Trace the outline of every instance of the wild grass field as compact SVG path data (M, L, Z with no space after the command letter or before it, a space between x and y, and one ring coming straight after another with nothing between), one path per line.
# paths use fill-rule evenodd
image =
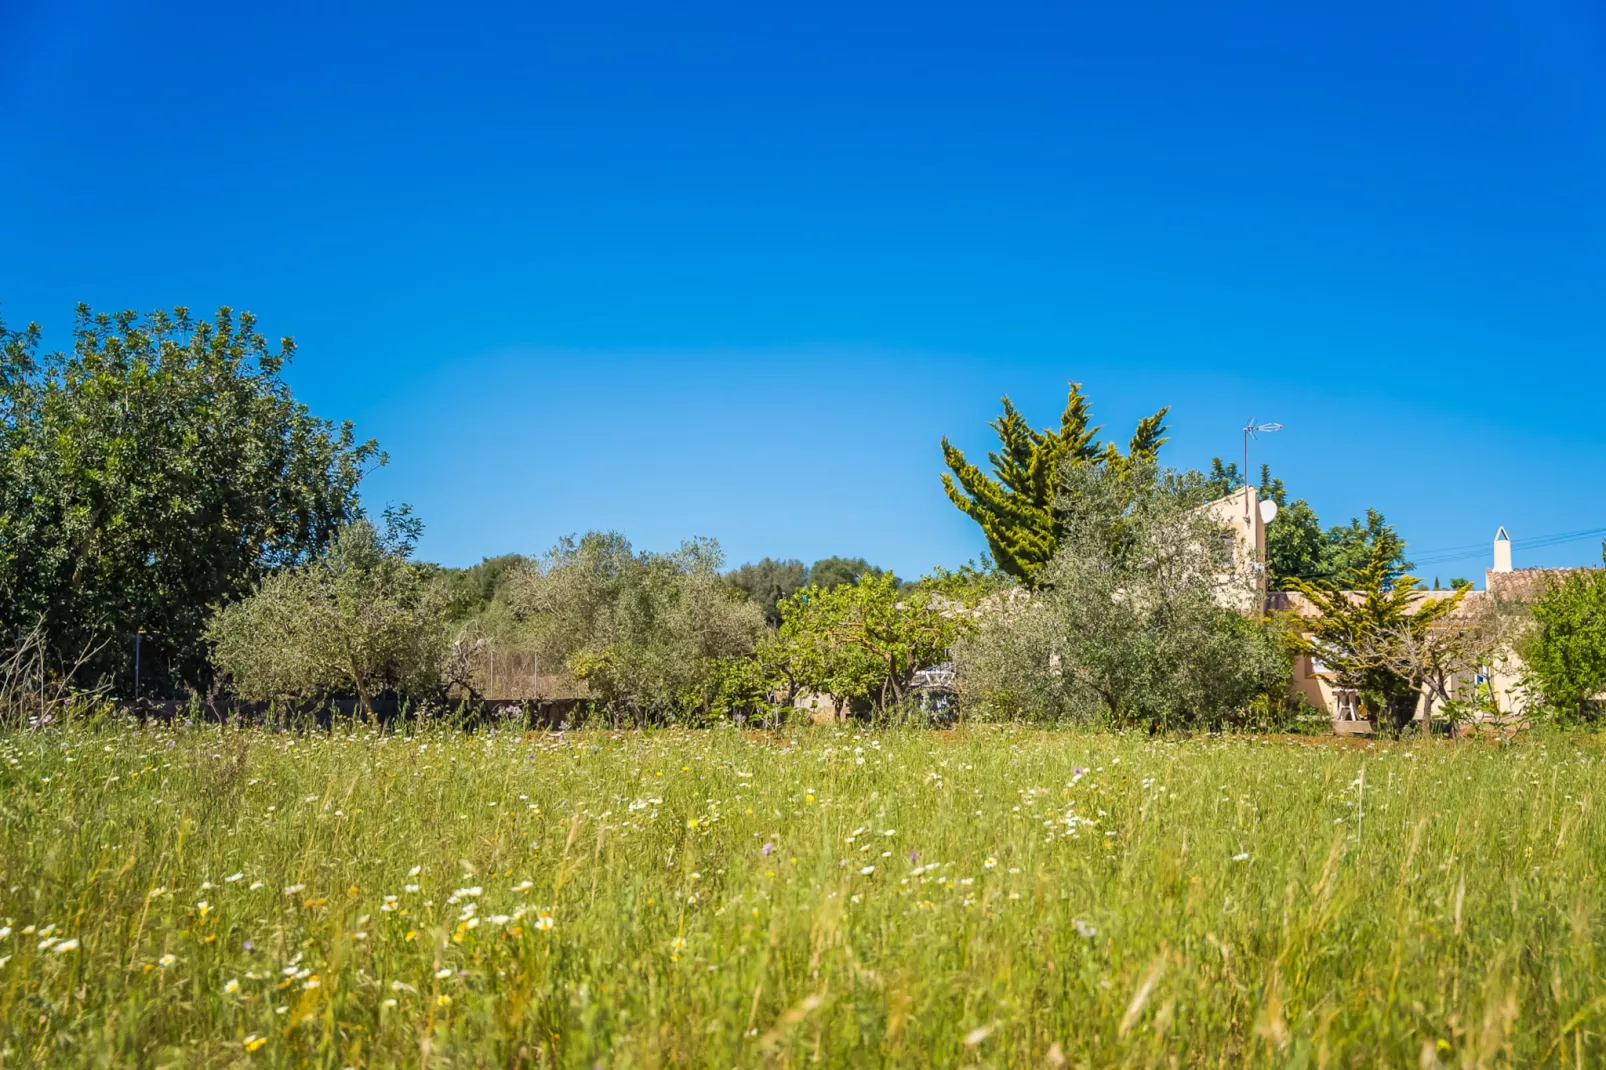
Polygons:
M291 734L215 727L13 734L1 739L0 1063L7 1067L876 1065L1263 1066L1597 1066L1606 1061L1604 750L1594 741L1336 743L1332 740L1094 736L1009 728L879 732L822 726L767 735L726 730L563 734Z

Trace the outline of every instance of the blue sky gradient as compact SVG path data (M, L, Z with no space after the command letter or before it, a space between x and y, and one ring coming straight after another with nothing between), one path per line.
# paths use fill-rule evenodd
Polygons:
M428 524L422 553L451 565L510 550L538 552L564 533L614 527L649 549L716 535L732 560L860 554L909 576L980 553L980 533L940 493L941 436L979 455L1003 393L1041 425L1057 419L1067 380L1082 380L1104 425L1123 438L1139 415L1173 405L1172 465L1236 457L1246 417L1286 424L1254 450L1331 524L1379 507L1422 556L1471 547L1423 574L1481 576L1495 527L1509 527L1519 565L1599 563L1599 537L1524 551L1524 539L1606 526L1606 8L1579 0L1405 4L812 5L786 13L755 5L228 5L82 0L5 0L0 7L0 315L65 342L73 306L246 308L302 346L288 379L320 415L353 419L393 456L368 487L369 503L411 501Z

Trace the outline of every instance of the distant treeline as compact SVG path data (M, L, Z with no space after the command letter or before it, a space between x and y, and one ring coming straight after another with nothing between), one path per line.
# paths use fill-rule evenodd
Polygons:
M827 557L808 565L796 559L778 560L767 557L723 573L724 581L763 607L765 620L773 626L780 625L779 603L798 590L811 584L828 590L844 584L852 584L867 576L880 577L888 572L861 558ZM429 566L447 589L451 620L460 621L478 618L501 620L517 575L539 566L539 558L517 553L484 558L479 564L462 568Z

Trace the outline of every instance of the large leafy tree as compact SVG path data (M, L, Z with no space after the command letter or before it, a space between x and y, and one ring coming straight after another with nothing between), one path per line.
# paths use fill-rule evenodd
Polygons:
M1326 552L1327 540L1315 511L1305 499L1290 500L1283 481L1272 477L1268 465L1262 465L1259 497L1277 502L1278 510L1276 517L1266 528L1266 556L1268 587L1282 591L1291 580L1313 581L1333 578Z
M486 557L478 564L464 568L428 566L447 594L454 618L464 618L482 611L507 593L515 576L535 563L531 558L516 552L490 557Z
M1402 549L1395 537L1384 535L1372 540L1363 566L1342 580L1290 581L1290 588L1305 595L1320 614L1306 623L1307 631L1293 640L1298 651L1323 661L1336 673L1341 684L1356 689L1377 728L1395 736L1410 722L1434 668L1435 659L1426 656L1443 645L1435 642L1434 630L1455 626L1449 621L1469 589L1463 586L1444 598L1425 597L1416 578L1399 574L1395 566Z
M517 552L485 558L478 564L464 568L426 566L433 580L445 593L449 617L461 626L464 642L481 641L479 650L489 657L495 657L493 647L502 644L518 645L523 638L512 604L512 592L519 577L536 563L533 559Z
M40 328L35 324L20 332L10 332L0 323L0 623L6 638L35 633L35 625L51 604L53 592L40 578L58 573L65 548L59 525L60 510L51 506L47 490L51 483L47 452L38 418L42 388L39 357Z
M725 581L762 607L767 623L774 627L780 624L779 602L806 583L810 571L799 559L777 560L766 557L757 562L745 564L724 574Z
M807 583L830 590L845 584L854 584L866 577L880 577L887 574L887 570L872 565L864 558L846 558L835 556L815 561L808 570Z
M1321 567L1328 578L1337 579L1363 571L1370 566L1380 547L1392 547L1393 553L1387 558L1384 576L1386 582L1393 583L1403 578L1413 565L1404 555L1404 543L1379 511L1368 508L1365 521L1353 517L1348 525L1334 525L1325 532Z
M987 475L946 438L941 442L948 471L941 476L945 490L952 502L981 526L998 569L1026 584L1034 585L1041 570L1054 558L1063 530L1054 507L1062 467L1069 465L1102 465L1117 469L1134 461L1153 462L1165 438L1165 408L1139 422L1123 455L1115 444L1098 442L1099 427L1090 425L1091 408L1078 383L1071 384L1059 429L1034 430L1007 397L1002 399L1003 413L990 425L999 436L1000 450L988 453L993 475Z
M856 583L863 577L880 577L887 571L870 564L865 558L834 557L817 560L809 567L796 560L778 561L767 557L755 563L745 564L725 574L726 582L744 593L763 608L766 621L771 627L779 627L781 623L780 603L807 584L829 590Z
M39 356L39 329L0 333L0 431L6 448L0 466L0 623L8 632L40 625L57 652L98 651L84 672L109 679L126 695L132 683L134 634L143 633L143 690L159 694L205 683L211 674L203 632L209 607L238 597L274 569L300 564L322 550L341 526L361 516L357 485L366 472L385 461L374 442L357 442L351 426L317 418L295 400L281 373L295 351L288 337L275 346L257 332L253 317L224 308L210 321L179 307L170 312L102 314L78 307L71 352Z

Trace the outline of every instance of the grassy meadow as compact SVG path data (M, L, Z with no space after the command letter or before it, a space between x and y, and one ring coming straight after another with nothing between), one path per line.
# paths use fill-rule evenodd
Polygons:
M1526 739L1512 744L1227 738L1170 741L1009 728L878 732L822 727L770 735L724 730L531 736L428 730L412 735L275 733L214 728L13 733L0 739L0 1067L879 1065L1263 1066L1597 1066L1606 1063L1606 842L1603 749L1593 741Z

